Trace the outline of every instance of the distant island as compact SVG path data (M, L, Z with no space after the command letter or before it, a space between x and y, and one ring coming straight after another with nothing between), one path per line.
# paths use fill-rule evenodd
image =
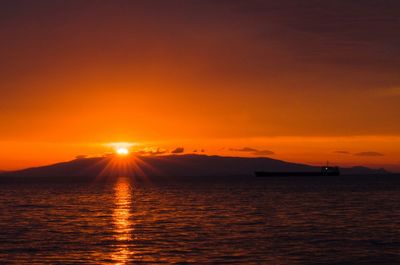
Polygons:
M4 172L0 173L0 181L8 181L12 180L27 181L31 180L64 181L68 182L83 181L107 180L114 176L134 176L138 179L158 180L161 179L191 179L193 178L210 179L244 177L254 177L254 172L259 170L282 171L319 171L320 167L261 157L254 158L214 156L190 154L184 155L148 156L134 156L122 158L112 155L102 157L82 158L78 158L71 161L44 166L15 171ZM383 169L373 169L365 167L357 166L358 167L340 168L342 175L358 175L387 174L390 173Z

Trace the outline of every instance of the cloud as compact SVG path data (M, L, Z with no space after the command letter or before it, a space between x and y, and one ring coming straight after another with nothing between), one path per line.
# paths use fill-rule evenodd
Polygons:
M166 152L167 154L168 150L160 148L156 148L158 149L149 149L141 150L134 153L137 155L152 155L152 156L165 154Z
M183 153L184 152L184 148L183 147L179 147L175 149L170 152L174 154Z
M244 147L242 148L232 148L228 149L231 151L240 152L247 152L256 155L262 155L260 156L267 155L272 155L276 154L272 151L268 150L259 150L254 148L248 147Z
M235 149L237 148L232 148L228 149L231 151L244 152L254 152L259 150L253 148L247 147L243 147L245 148L241 148Z
M260 156L267 155L272 155L276 154L272 151L268 150L256 150L258 151L254 151L253 154L256 155L262 155Z
M333 152L335 153L340 154L350 154L350 152L341 150L337 151Z
M88 155L78 155L74 158L77 159L84 159L88 157Z
M370 151L365 151L367 152L362 152L356 153L353 155L360 156L384 156L384 154L378 152Z

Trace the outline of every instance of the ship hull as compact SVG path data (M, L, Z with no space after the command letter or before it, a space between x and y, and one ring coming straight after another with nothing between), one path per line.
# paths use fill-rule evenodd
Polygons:
M338 176L341 174L338 172L317 172L313 171L309 172L270 172L259 171L255 172L256 177L301 177L320 176Z

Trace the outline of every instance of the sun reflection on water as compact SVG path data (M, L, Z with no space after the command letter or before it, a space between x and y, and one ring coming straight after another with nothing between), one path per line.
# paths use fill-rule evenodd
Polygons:
M131 213L132 193L131 184L128 178L120 177L116 183L114 189L115 199L115 206L113 214L113 221L115 232L115 238L117 241L117 247L116 251L113 255L113 260L115 260L116 264L126 264L132 256L133 254L129 247L129 243L132 239L132 223L130 219Z

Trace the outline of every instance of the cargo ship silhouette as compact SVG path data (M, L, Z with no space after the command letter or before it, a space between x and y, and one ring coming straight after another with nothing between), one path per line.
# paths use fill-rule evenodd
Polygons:
M255 173L256 177L298 177L305 176L303 177L310 176L338 176L340 175L340 171L338 167L336 165L335 167L329 166L324 166L323 168L322 166L320 171L278 171L274 172L270 171L256 171Z

